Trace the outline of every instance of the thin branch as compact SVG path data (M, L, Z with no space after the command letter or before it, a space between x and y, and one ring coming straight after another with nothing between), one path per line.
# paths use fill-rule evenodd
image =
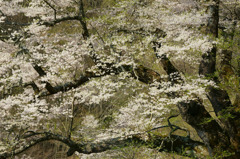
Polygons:
M46 0L43 1L50 7L50 8L54 10L54 19L56 22L57 17L56 19L56 13L57 15L56 9L52 6L54 5L52 5Z
M74 118L74 111L75 107L74 103L76 99L74 96L73 98L71 111L70 124L69 128L68 137L70 140L71 136L73 130Z
M50 27L62 22L67 21L76 20L80 22L83 30L83 33L82 34L84 39L86 40L89 36L89 34L87 26L85 19L85 17L77 15L78 16L68 16L56 19L53 21L47 21L41 22L38 24L43 25Z
M79 9L79 20L81 24L83 29L83 33L82 34L84 39L86 40L89 36L89 34L87 26L85 13L84 9L84 5L82 0L80 0Z
M96 28L90 23L91 27L94 28L94 29L100 38L104 45L105 43L105 42L100 34Z
M174 118L180 115L181 114L176 114L178 115L173 115L169 117L168 116L167 122L168 120L168 126L171 128L171 132L169 133L170 137L175 131L180 130L185 131L187 133L187 137L190 138L190 131L189 131L186 129L180 127L172 124L170 121L171 118Z
M68 17L64 17L57 19L56 19L53 21L48 21L50 22L46 21L39 24L41 25L44 25L49 27L52 26L56 25L57 24L62 22L71 20L75 20L79 21L79 16L66 16Z

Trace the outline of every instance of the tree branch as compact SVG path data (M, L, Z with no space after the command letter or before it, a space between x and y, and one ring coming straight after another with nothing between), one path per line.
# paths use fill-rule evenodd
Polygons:
M48 27L53 26L59 23L66 21L73 20L77 20L78 21L79 20L79 16L66 16L68 17L64 17L57 19L56 19L53 21L48 21L50 22L46 21L39 24L43 25L48 26Z
M54 19L56 22L56 13L57 15L56 10L53 6L54 5L52 5L46 0L43 1L46 3L52 10L53 8L54 14Z
M29 134L26 134L22 137L27 138L32 138L38 136L42 136L38 138L30 140L30 142L26 145L22 146L21 144L18 149L16 149L11 152L7 152L0 154L0 159L5 159L9 157L17 155L23 152L37 144L45 141L54 140L59 141L69 146L70 147L77 147L78 149L78 144L73 141L70 139L63 137L64 136L54 134L50 132L37 133L32 131L28 131Z
M56 11L54 7L45 0L44 0L53 10L54 8L55 14L54 21L47 22L47 21L40 23L42 25L49 26L47 27L52 26L53 26L61 22L72 20L76 20L80 22L82 27L83 31L82 35L85 40L89 37L89 34L87 26L85 13L84 8L83 2L84 1L80 0L79 8L79 12L78 15L74 16L69 16L57 19L56 16Z
M80 0L79 9L79 20L81 24L83 29L83 33L82 34L84 39L86 40L89 36L89 34L87 26L85 13L84 8L83 0Z
M129 135L128 136L108 139L100 142L92 142L78 143L70 139L57 134L54 134L50 132L45 132L39 133L32 131L27 131L22 137L31 141L27 145L23 146L19 145L16 149L11 152L7 152L0 154L0 159L5 159L9 157L17 155L25 151L35 145L41 142L52 140L58 141L66 144L69 148L67 155L70 156L76 151L85 154L98 153L117 148L128 147L130 144L146 146L150 148L156 148L160 146L159 152L160 151L175 152L181 155L186 156L190 155L183 152L185 148L189 148L193 149L197 146L203 146L203 143L196 141L189 139L191 138L176 135L172 135L169 137L163 137L155 135L150 134L147 132ZM176 143L174 145L171 143Z
M108 64L108 68L104 68L100 66L99 69L104 73L100 74L96 74L91 72L86 72L86 74L73 82L69 82L62 85L59 85L55 87L51 87L50 83L49 86L49 88L46 86L48 93L44 93L38 97L48 96L59 92L65 92L78 87L89 81L89 80L93 78L97 78L108 75L113 74L117 75L118 74L125 71L129 72L135 79L137 79L142 82L149 84L155 81L161 82L161 78L160 75L156 72L152 70L141 65L140 65L135 68L132 67L132 65L127 65L117 66L117 67L112 64ZM124 70L122 69L123 67L124 69Z

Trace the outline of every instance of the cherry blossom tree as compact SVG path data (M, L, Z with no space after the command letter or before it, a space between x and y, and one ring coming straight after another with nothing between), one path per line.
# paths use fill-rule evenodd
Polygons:
M239 152L239 89L239 24L240 2L233 0L222 1L218 0L201 1L197 0L123 0L119 1L111 0L88 1L82 0L1 0L0 5L1 38L0 91L0 113L1 119L0 130L0 158L6 158L24 153L28 149L42 142L53 140L61 142L69 147L67 155L101 153L111 149L117 154L116 148L122 148L131 145L136 147L141 146L161 152L164 151L190 157L207 157L197 152L208 151L208 155L212 157L239 158Z

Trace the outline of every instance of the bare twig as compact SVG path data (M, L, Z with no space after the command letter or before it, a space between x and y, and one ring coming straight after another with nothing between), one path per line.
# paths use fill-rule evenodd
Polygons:
M57 12L53 5L52 5L46 0L43 1L46 3L52 10L53 8L54 14L54 20L56 21L57 18L56 17Z

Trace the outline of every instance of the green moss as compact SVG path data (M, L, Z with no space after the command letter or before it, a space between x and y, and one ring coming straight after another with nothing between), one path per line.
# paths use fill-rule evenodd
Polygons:
M67 12L70 13L75 13L77 11L75 7L67 6L66 9Z
M79 22L77 21L65 21L67 22L62 22L50 28L49 29L46 33L50 36L58 33L59 34L63 34L63 35L67 34L67 35L71 34L69 35L74 34L81 34L82 32L82 28Z
M53 44L57 45L63 45L67 43L69 41L65 40L61 39L62 40L57 40L59 41Z

